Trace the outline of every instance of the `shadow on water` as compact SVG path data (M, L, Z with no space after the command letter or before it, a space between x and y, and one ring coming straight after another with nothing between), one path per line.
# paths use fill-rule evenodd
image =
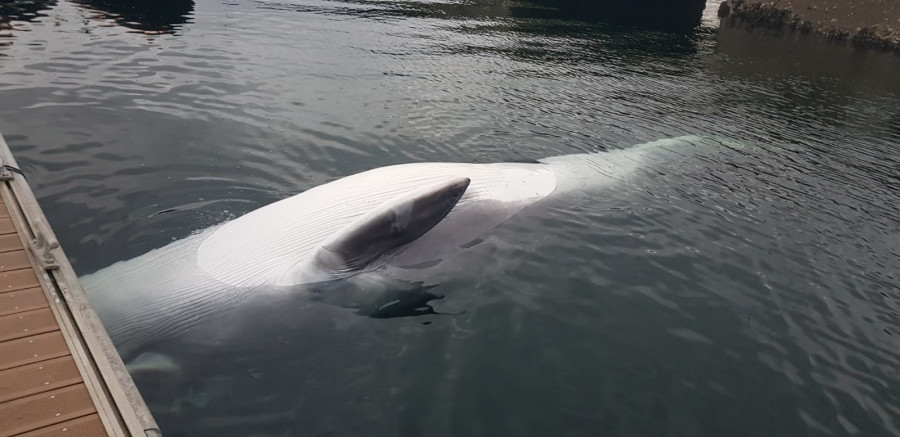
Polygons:
M585 65L599 62L641 64L645 60L674 59L694 55L708 41L713 30L699 26L704 2L677 1L660 4L655 8L648 7L650 0L631 3L612 0L596 3L577 0L534 0L514 3L492 0L479 0L463 3L407 1L385 2L374 0L309 1L305 0L272 0L259 2L261 8L327 15L336 15L371 20L412 19L433 19L446 21L456 30L468 36L484 36L490 40L499 35L515 36L506 44L481 44L477 38L444 47L448 54L501 56L520 61L558 64Z
M681 59L689 59L701 49L704 29L696 29L686 33L630 27L607 23L585 23L560 20L542 20L536 19L494 23L465 28L466 34L505 34L516 35L517 39L506 45L459 44L448 51L457 54L472 55L503 56L514 60L552 65L587 66L599 64L610 66L622 65L643 66L648 71L655 69L650 64L657 64L669 73L678 74L674 64L664 66L660 60L675 61Z
M384 319L410 317L429 315L455 315L459 313L442 313L435 310L432 305L433 301L444 299L443 295L431 292L438 285L427 285L421 282L412 282L392 280L381 278L377 280L369 280L362 282L351 280L343 280L324 282L308 288L312 293L313 301L353 310L356 314L376 319Z
M530 0L531 3L542 8L515 8L512 16L530 18L544 18L571 19L583 21L598 21L626 25L678 31L689 30L699 25L706 0L602 0L598 1L588 0ZM537 17L530 14L535 11L545 11Z
M191 20L194 12L194 0L74 0L74 2L88 9L102 13L104 18L112 20L121 26L141 32L158 33L172 33Z
M599 1L577 0L531 0L513 3L495 0L481 0L463 3L449 2L425 2L409 1L385 2L374 0L344 0L321 3L289 2L263 2L276 8L283 7L306 12L321 12L370 18L408 17L413 18L434 18L451 20L470 19L490 19L508 17L520 19L569 20L590 23L604 23L669 31L690 31L700 24L705 1L691 0L662 1L654 0L629 1L625 0L605 0Z
M432 301L443 299L443 295L436 294L426 291L431 286L421 290L404 290L394 294L390 299L383 299L372 305L359 308L355 313L377 319L383 319L405 317L412 317L439 314L446 314L437 312L431 304Z

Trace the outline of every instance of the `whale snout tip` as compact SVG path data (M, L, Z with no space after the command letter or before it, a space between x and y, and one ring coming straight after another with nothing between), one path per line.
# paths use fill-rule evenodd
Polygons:
M459 177L443 184L445 191L446 199L450 204L454 205L462 198L471 182L470 177Z
M456 180L454 180L451 184L453 192L458 196L462 196L462 195L467 189L471 182L471 179L468 177L461 177Z

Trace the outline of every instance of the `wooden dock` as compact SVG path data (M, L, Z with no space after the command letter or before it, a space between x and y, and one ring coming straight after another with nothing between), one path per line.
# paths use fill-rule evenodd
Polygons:
M0 437L15 436L160 436L159 430L105 331L91 308L72 268L56 239L5 141L0 135Z

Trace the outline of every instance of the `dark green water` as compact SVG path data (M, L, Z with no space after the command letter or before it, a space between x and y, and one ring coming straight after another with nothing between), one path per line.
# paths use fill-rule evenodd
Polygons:
M710 436L897 435L900 431L900 100L899 57L851 50L815 41L702 27L686 32L621 27L522 4L295 0L283 1L214 0L122 3L87 0L2 3L0 22L0 125L77 271L85 274L341 176L383 165L423 161L500 162L617 148L673 135L708 134L738 139L753 146L663 168L639 182L541 204L506 223L467 253L478 266L434 279L438 311L462 314L373 320L327 304L256 310L248 327L224 337L213 324L193 337L226 338L211 344L173 343L162 348L189 363L177 373L135 375L166 435L392 435L415 436L533 435Z

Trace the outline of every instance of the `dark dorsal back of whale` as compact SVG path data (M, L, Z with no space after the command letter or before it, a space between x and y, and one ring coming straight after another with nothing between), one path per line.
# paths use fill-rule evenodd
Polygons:
M385 202L347 226L322 245L315 255L315 263L317 268L338 273L364 268L384 253L414 241L425 234L446 217L464 194L470 182L470 178L460 177L432 185L397 196Z

